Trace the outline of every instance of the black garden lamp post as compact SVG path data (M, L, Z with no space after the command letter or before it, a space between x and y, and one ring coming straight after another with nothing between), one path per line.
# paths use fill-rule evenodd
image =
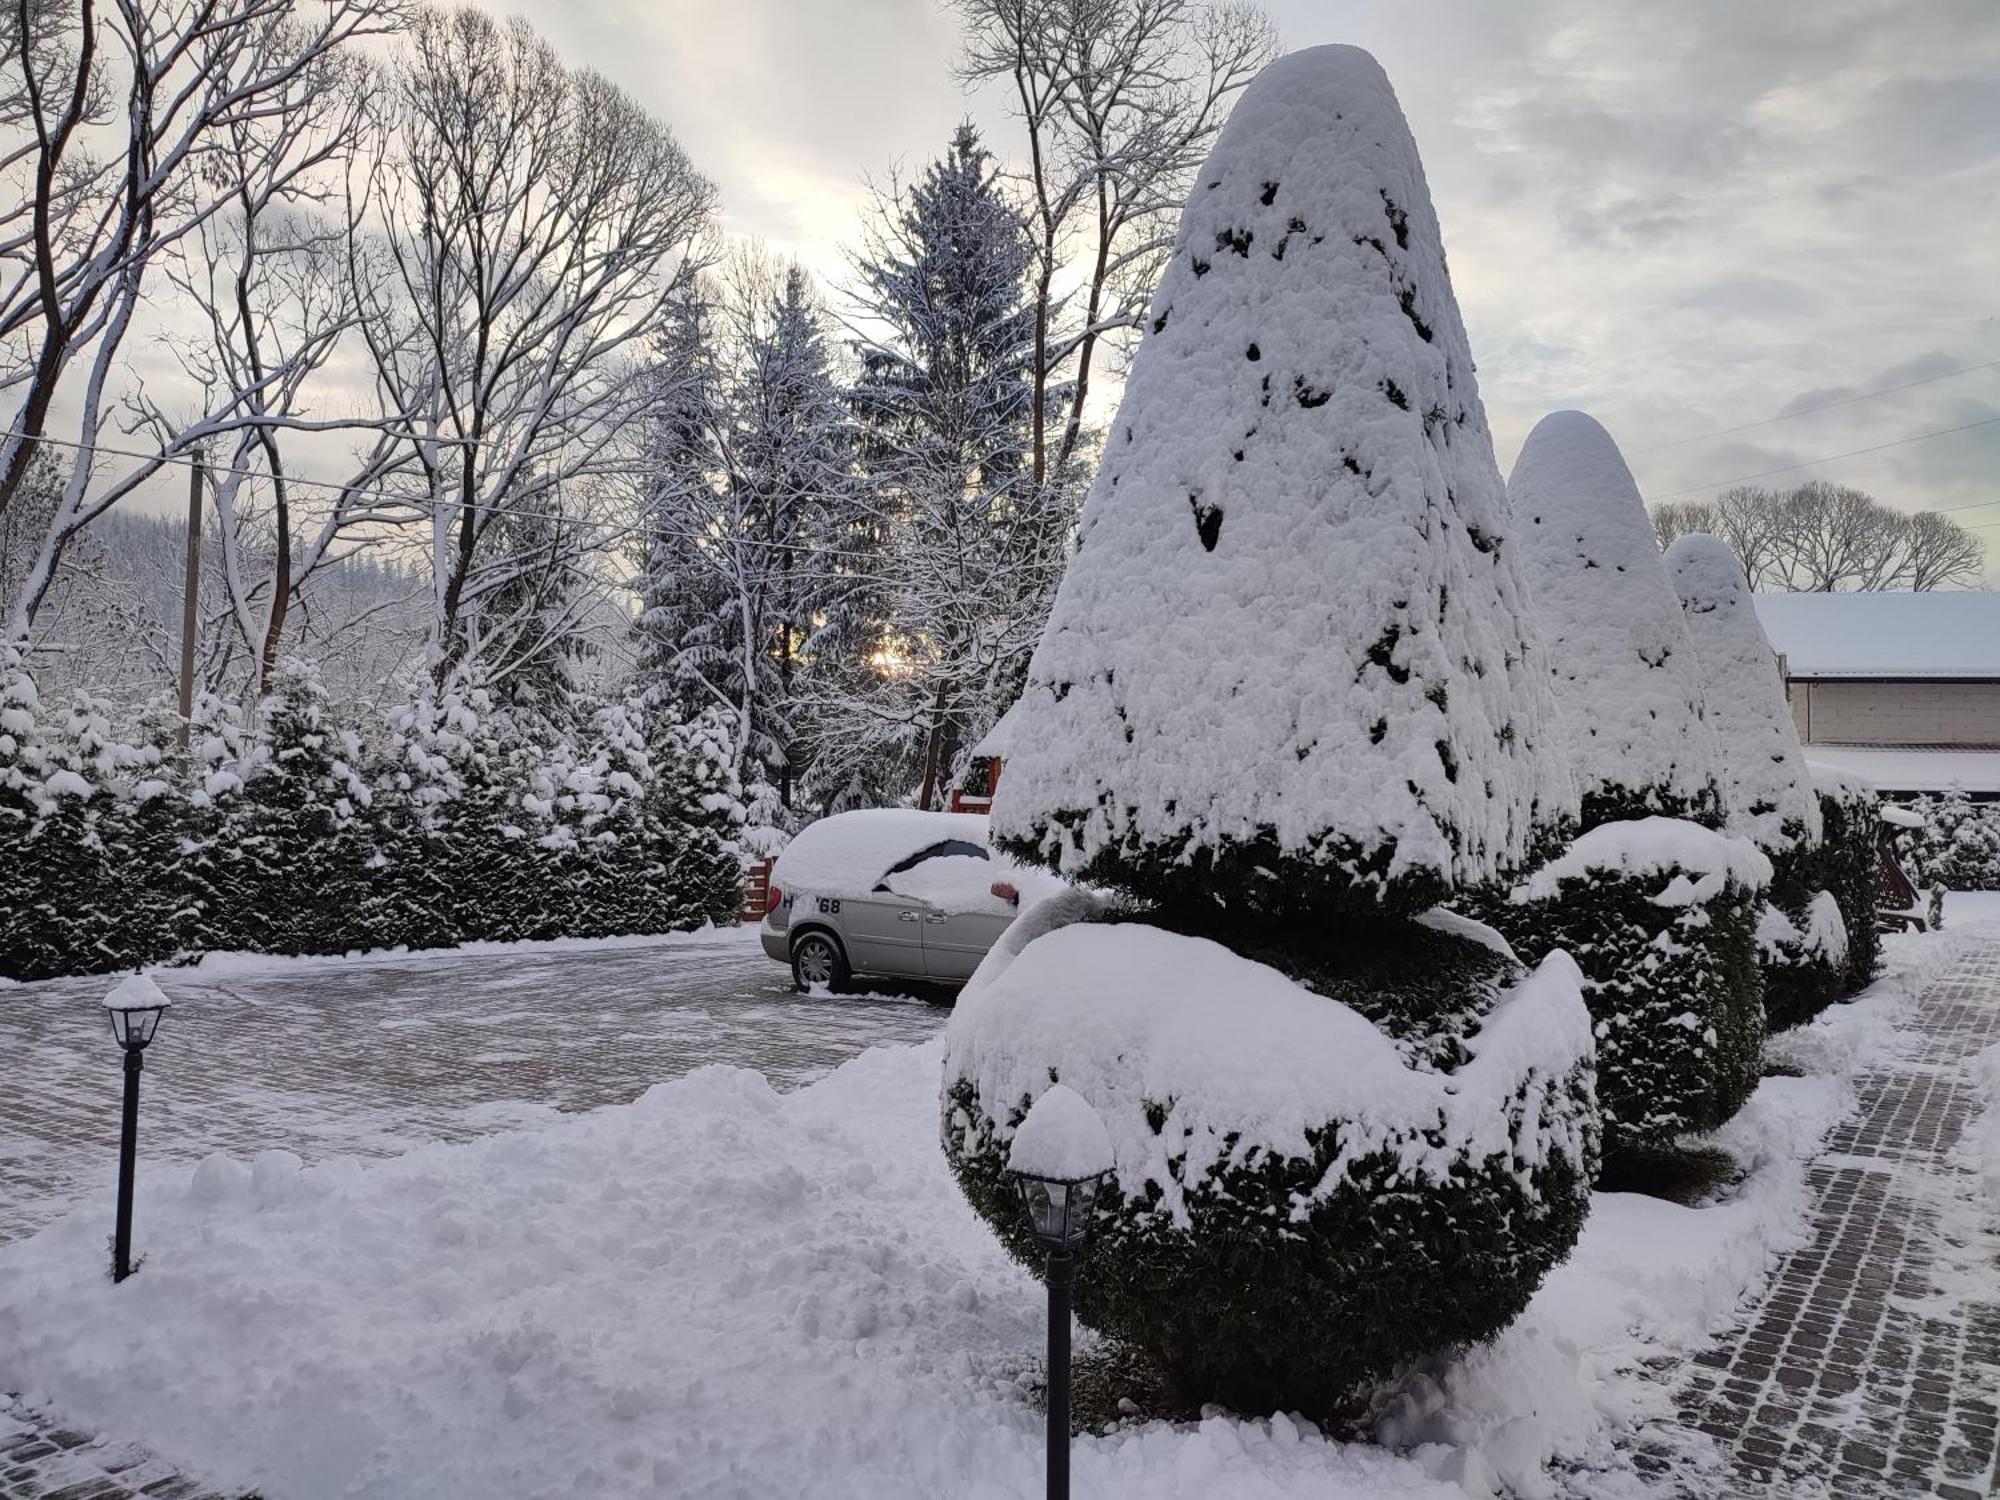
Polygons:
M1035 1234L1047 1252L1046 1277L1049 1299L1047 1374L1047 1495L1050 1500L1067 1500L1069 1492L1071 1320L1076 1257L1088 1239L1099 1198L1115 1167L1110 1138L1101 1118L1081 1096L1065 1085L1055 1084L1036 1101L1017 1130L1010 1149L1009 1166Z
M113 1253L113 1280L121 1283L130 1273L130 1249L139 1089L143 1050L151 1041L171 1001L149 977L135 973L121 980L104 1000L114 1036L124 1052L124 1090L116 1223Z

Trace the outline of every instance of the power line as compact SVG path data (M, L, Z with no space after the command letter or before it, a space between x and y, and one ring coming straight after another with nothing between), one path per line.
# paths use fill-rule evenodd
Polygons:
M836 557L867 561L880 560L875 553L731 536L712 536L653 527L649 534L714 545L742 546L809 556ZM347 497L377 500L400 506L422 509L427 503L423 496L287 475L286 485L334 491ZM154 463L161 467L193 468L195 459L42 436L28 441L94 454L103 454ZM450 501L453 511L509 515L549 525L597 525L587 517L533 512L511 506L488 503ZM211 474L224 474L270 482L272 477L266 472L207 462L202 466ZM441 439L447 445L470 445L469 440Z
M1966 366L1939 374L1779 414L1769 418L1650 446L1631 450L1634 456L1658 452L1747 431L1804 416L1854 404L1982 370L2000 367L2000 359Z
M1878 452L2000 423L2000 415L1952 428L1917 434L1889 442L1715 481L1653 496L1656 502L1725 487L1730 485L1813 467L1817 465Z

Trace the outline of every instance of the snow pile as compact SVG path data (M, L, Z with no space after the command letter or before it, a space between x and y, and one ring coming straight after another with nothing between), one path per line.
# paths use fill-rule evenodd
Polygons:
M1583 800L1585 824L1655 813L1712 820L1717 813L1718 747L1704 716L1700 668L1678 599L1666 578L1649 516L1635 483L1612 437L1585 412L1559 411L1544 417L1528 436L1507 484L1525 571L1564 724L1570 761Z
M2000 1042L1983 1049L1972 1064L1972 1076L1981 1101L1981 1110L1967 1129L1957 1149L1957 1155L1979 1174L1984 1192L1992 1208L2000 1212Z
M1009 1153L1010 1172L1060 1180L1078 1180L1111 1171L1115 1163L1112 1143L1101 1117L1079 1093L1060 1082L1049 1087L1033 1105L1014 1134Z
M1721 748L1723 796L1729 830L1754 840L1768 854L1779 856L1817 843L1821 833L1821 811L1790 712L1776 656L1762 630L1742 568L1726 543L1699 532L1681 537L1666 552L1666 565L1680 598L1699 659L1708 716Z
M1012 752L995 801L995 833L1084 878L1212 864L1218 896L1310 907L1327 898L1418 907L1524 860L1537 828L1574 811L1548 680L1509 535L1507 507L1422 168L1393 92L1376 61L1351 46L1298 50L1269 65L1240 98L1193 190L1081 522L1081 535L1009 729Z
M1540 867L1516 892L1516 899L1545 900L1559 895L1565 882L1587 880L1598 873L1611 872L1637 877L1671 874L1676 878L1650 900L1659 905L1690 905L1710 900L1730 884L1753 890L1767 886L1773 871L1769 860L1750 840L1723 835L1678 818L1653 817L1599 825L1578 837L1560 856Z
M834 896L861 896L874 891L891 867L932 845L956 839L985 848L988 842L988 819L983 815L896 809L868 809L841 813L816 821L799 832L780 853L772 873L772 882L787 892Z
M1581 1163L1589 1153L1574 1118L1557 1108L1553 1085L1593 1052L1576 969L1565 954L1554 954L1506 995L1466 1045L1472 1059L1454 1072L1417 1071L1377 1027L1347 1006L1301 988L1276 970L1240 957L1218 944L1138 924L1076 923L1035 940L998 975L966 988L946 1032L946 1080L967 1079L990 1110L1035 1097L1053 1075L1092 1101L1111 1136L1120 1190L1182 1228L1190 1224L1189 1191L1213 1170L1253 1164L1260 1155L1310 1159L1316 1131L1343 1121L1342 1162L1393 1152L1405 1187L1444 1186L1465 1162L1512 1155L1521 1178L1553 1155ZM1291 1213L1298 1220L1344 1180L1333 1170L1316 1188L1292 1196ZM1531 1119L1510 1127L1509 1107L1526 1080Z

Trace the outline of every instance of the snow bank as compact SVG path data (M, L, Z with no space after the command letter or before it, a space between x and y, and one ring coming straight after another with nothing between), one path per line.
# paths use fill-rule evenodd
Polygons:
M962 840L985 848L988 844L988 819L983 815L922 811L911 809L868 809L842 813L818 820L800 831L778 856L771 881L788 892L859 897L873 891L891 867L927 847L948 840Z
M1528 1072L1558 1080L1593 1050L1576 968L1566 954L1554 954L1501 1000L1467 1046L1473 1060L1451 1073L1412 1070L1387 1036L1346 1005L1303 989L1273 968L1237 956L1218 944L1140 924L1077 923L1038 937L1000 973L963 992L946 1033L946 1080L968 1079L991 1110L1041 1093L1052 1073L1091 1102L1110 1132L1122 1193L1140 1200L1158 1189L1157 1208L1179 1225L1188 1222L1182 1184L1200 1182L1217 1163L1242 1164L1259 1152L1310 1159L1309 1134L1336 1120L1352 1125L1343 1139L1343 1161L1383 1148L1399 1151L1408 1181L1444 1183L1459 1164L1513 1151L1506 1108ZM1546 1151L1584 1159L1583 1143L1529 1127L1520 1134ZM1294 1200L1301 1215L1317 1200L1317 1191ZM1337 1185L1341 1173L1330 1171L1322 1191Z
M242 951L210 952L188 965L154 965L147 972L159 974L189 973L215 977L308 967L397 962L420 956L443 958L575 953L724 942L755 942L757 933L753 927L704 927L687 931L595 938L568 938L514 941L473 941L445 948L417 949L398 947L357 951L335 955L280 955Z
M1724 802L1730 831L1754 840L1767 854L1778 856L1820 841L1822 814L1789 708L1776 654L1763 633L1741 565L1726 544L1714 537L1697 533L1680 537L1665 553L1666 566L1679 595L1700 662L1707 713L1720 747Z
M1689 905L1708 901L1730 883L1753 890L1767 886L1773 873L1769 859L1748 839L1728 837L1678 818L1654 817L1600 825L1577 837L1561 855L1539 868L1516 892L1516 899L1543 900L1559 895L1564 881L1588 881L1595 873L1612 872L1637 877L1675 872L1682 875L1652 900L1661 905Z
M1322 45L1274 61L1241 96L1192 192L1082 518L1080 548L1069 565L1010 729L1012 751L994 803L996 835L1033 845L1068 872L1113 879L1121 859L1142 852L1167 872L1205 856L1240 876L1294 855L1335 894L1359 887L1369 901L1407 875L1433 899L1523 860L1538 826L1574 809L1543 655L1528 614L1500 478L1421 163L1394 94L1376 61L1354 47ZM1274 880L1271 900L1318 899L1303 880Z
M1593 418L1579 411L1558 411L1543 418L1528 436L1507 484L1527 581L1549 661L1571 762L1590 822L1660 813L1675 817L1712 815L1717 803L1718 747L1704 715L1699 662L1674 588L1668 583L1645 504L1614 440Z

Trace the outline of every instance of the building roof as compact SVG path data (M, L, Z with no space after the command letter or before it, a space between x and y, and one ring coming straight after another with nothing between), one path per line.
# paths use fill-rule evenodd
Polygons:
M1970 794L2000 794L2000 750L1958 750L1914 747L1811 744L1805 747L1809 766L1822 766L1860 776L1874 783L1881 793L1889 794L1951 791L1955 788Z
M1789 593L1755 595L1758 617L1774 649L1784 656L1792 679L1863 678L1887 679L1942 678L2000 681L2000 593L1984 589L1921 592Z

